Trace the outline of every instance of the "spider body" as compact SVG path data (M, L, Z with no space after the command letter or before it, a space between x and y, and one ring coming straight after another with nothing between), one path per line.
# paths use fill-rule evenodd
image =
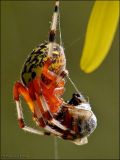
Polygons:
M16 82L13 89L13 94L14 100L16 104L17 114L19 127L28 132L40 135L54 135L73 142L77 144L85 144L89 135L93 132L96 127L97 122L95 116L91 110L90 105L81 94L73 94L71 100L66 103L62 98L64 91L65 81L65 77L68 77L68 73L66 69L66 60L63 47L55 42L56 29L58 16L59 6L59 1L56 1L55 6L51 27L49 35L49 41L37 46L28 57L24 64L22 69L21 76L22 82ZM29 127L25 124L23 114L22 108L20 100L20 95L22 95L27 103L32 113L33 119L38 126L44 128L45 132Z

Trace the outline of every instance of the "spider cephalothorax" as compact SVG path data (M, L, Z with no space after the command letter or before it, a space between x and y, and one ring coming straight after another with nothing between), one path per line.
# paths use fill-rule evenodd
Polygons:
M91 109L90 105L85 99L79 92L79 90L77 94L73 94L71 100L66 103L62 97L64 92L65 82L65 77L69 77L67 78L70 79L68 73L66 69L66 60L63 47L55 42L56 29L58 16L59 12L59 1L56 1L55 6L49 37L49 41L37 46L28 57L23 66L21 76L22 82L16 82L14 86L13 93L17 111L19 127L28 132L37 134L42 135L54 135L64 139L69 140L77 144L85 144L87 141L87 137L93 132L96 127L97 121L95 116ZM45 132L29 127L25 125L23 116L22 107L20 101L20 95L22 95L26 101L32 113L33 119L38 126L44 128ZM74 83L70 80L72 84Z

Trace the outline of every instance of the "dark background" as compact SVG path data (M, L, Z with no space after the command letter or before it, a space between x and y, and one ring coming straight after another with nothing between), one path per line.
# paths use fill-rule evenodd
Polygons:
M64 159L118 159L119 153L119 109L118 105L119 99L119 42L118 29L117 31L108 55L101 66L94 72L90 74L86 74L81 71L79 67L79 63L85 37L86 29L90 14L94 1L61 1L61 24L62 34L67 62L67 69L69 70L70 76L83 94L89 97L90 102L98 120L98 125L96 130L89 138L89 144L82 146L78 146L68 141L57 138L58 150L58 154L59 158ZM49 27L53 11L54 3L53 1L1 1L1 51L2 49L1 58L1 84L2 93L1 96L1 125L2 131L1 135L2 155L3 158L12 158L47 159L49 158L54 159L54 137L48 137L46 136L42 137L24 132L17 126L17 118L15 105L13 99L12 90L14 82L20 79L20 71L25 60L28 54L37 44L41 43L48 38ZM31 114L26 104L23 101L23 107L27 124L31 126L35 126L31 119ZM70 99L71 95L74 91L73 87L68 82L66 86L66 91L64 95L64 100Z

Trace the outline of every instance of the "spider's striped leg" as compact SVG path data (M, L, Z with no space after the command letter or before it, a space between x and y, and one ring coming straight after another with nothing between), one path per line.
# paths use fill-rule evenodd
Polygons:
M58 108L59 109L63 102L63 99L61 97L62 93L63 95L64 89L63 87L58 87L60 86L56 87L56 84L50 84L52 85L48 88L43 82L40 82L42 90L42 94L45 98L49 106L51 112L53 113L57 112ZM38 94L39 96L39 93Z
M22 108L19 98L20 95L22 95L26 101L29 106L29 107L33 113L34 109L34 105L33 101L30 96L28 91L27 90L20 82L16 82L14 86L13 93L14 99L16 103L17 114L19 127L26 131L30 132L31 133L42 135L44 135L44 133L40 131L30 127L26 126L24 120Z
M47 132L44 132L45 135L52 135L52 134L57 136L61 136L62 134L59 132L51 128L46 122L46 121L43 116L43 112L41 110L42 106L40 102L38 101L36 101L35 104L35 108L34 117L33 117L38 126L39 126L45 129Z
M61 136L61 133L58 132L53 129L48 125L47 124L45 119L43 115L44 111L44 110L40 101L38 101L37 95L41 94L41 87L39 83L38 84L39 78L40 77L36 77L33 81L33 82L30 83L28 88L29 90L30 95L33 97L33 92L35 97L34 104L34 117L33 117L36 122L38 125L48 131L47 132L49 132L49 135L53 134L59 136ZM46 132L44 133L46 134Z
M56 88L54 89L54 93L56 96L60 96L63 95L64 91L64 88L65 82L64 78L66 75L65 71L61 72L61 73L57 78L55 84L56 82Z
M49 86L49 84L46 85L50 87L50 86L55 88L64 87L65 83L64 78L65 77L68 75L68 71L66 70L60 71L62 72L58 75L55 75L54 72L49 71L49 68L52 63L52 62L49 58L45 63L42 70L42 78L44 76L45 77L49 80L51 81ZM44 82L45 84L45 81Z
M49 103L49 99L51 99L55 96L53 95L49 95L49 98L47 102L43 94L38 92L39 88L39 83L37 84L36 82L36 85L38 85L36 93L36 99L42 113L42 115L44 118L46 122L50 122L51 123L55 126L61 129L61 132L59 133L63 133L61 134L66 133L75 134L73 130L71 130L62 124L57 120L54 118L53 114L50 109L50 107L48 103Z
M64 69L64 71L63 69L58 77L57 76L56 83L57 85L61 84L61 83L65 77L67 77L69 73L68 74L68 70Z
M54 90L54 95L59 96L63 94L64 92L64 85L65 83L62 76L59 78L58 77L60 76L56 76L53 72L49 71L49 66L50 66L52 62L51 62L49 58L45 63L42 70L42 77L43 80L41 81L42 84L44 86L49 89L49 92L53 92ZM46 85L45 84L47 81L45 82L45 80L44 80L45 79L47 78L47 80L51 82L50 83ZM46 77L43 79L43 77L43 76ZM43 84L42 82L43 81L44 81ZM56 85L56 80L57 82L57 83ZM57 80L58 79L58 82Z
M48 52L48 56L52 57L53 48L55 40L56 31L57 25L58 16L59 10L59 1L56 1L55 6L54 13L53 14L51 26L49 36L49 41Z
M60 98L61 94L62 95L64 91L64 85L65 83L63 79L58 83L56 85L56 80L58 77L58 76L48 70L50 64L49 61L50 60L46 61L43 67L42 71L42 75L44 75L44 80L42 77L40 81L40 79L38 75L33 81L34 87L36 91L37 94L38 92L38 95L42 93L47 100L49 101L50 109L51 110L53 111L51 112L56 112L58 110L59 106L61 106L63 102L63 99ZM41 90L42 88L42 92ZM58 97L59 96L59 99Z
M57 87L56 89L55 87L54 94L55 96L60 97L62 94L63 96L64 91L64 87Z
M38 103L40 104L41 102L41 106L44 111L42 114L45 120L50 122L59 128L63 130L67 130L67 128L61 124L60 123L60 122L56 120L53 116L53 115L50 111L49 107L43 95L37 95L36 93L36 98Z
M42 95L39 97L44 110L44 114L43 115L45 118L47 120L52 123L52 124L56 126L62 130L62 133L67 133L74 134L74 132L75 131L71 130L64 125L59 122L59 121L55 119L52 112L50 111L49 106L46 100L45 101L45 97Z
M30 108L33 113L33 115L36 115L36 113L39 117L39 119L34 119L38 124L39 122L39 126L44 128L45 129L49 132L51 132L48 135L51 133L56 135L58 136L62 135L60 133L54 130L48 126L46 124L43 117L42 116L42 115L35 100L31 98L29 92L20 82L16 82L14 86L13 95L14 93L14 99L16 103L17 114L19 127L23 129L25 131L36 134L41 135L46 135L46 132L43 132L38 130L31 127L26 126L24 120L22 108L19 98L20 95L22 95L26 101Z
M30 96L28 90L24 87L26 86L21 85L23 84L19 82L16 82L13 89L13 97L16 102L17 102L21 101L19 99L20 95L22 95L26 101L32 113L34 112L34 108L33 99L35 98Z
M68 130L67 129L65 126L61 125L59 121L55 120L52 113L51 112L48 104L45 99L44 95L42 94L41 89L39 78L35 77L37 78L33 80L33 81L35 88L36 94L35 94L38 105L39 104L41 112L42 112L42 114L46 121L49 121L60 128L60 129L64 130ZM53 95L49 95L49 99L53 99L51 100L56 101L57 97L56 97Z

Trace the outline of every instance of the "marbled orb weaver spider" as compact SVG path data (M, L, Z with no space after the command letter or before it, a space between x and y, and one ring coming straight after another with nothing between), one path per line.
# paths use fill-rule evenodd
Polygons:
M65 77L69 78L68 73L66 69L66 60L63 47L55 42L56 30L57 26L57 22L59 14L59 1L56 1L49 35L49 41L37 46L28 57L23 67L21 75L22 82L16 82L14 86L13 93L16 104L18 120L19 127L26 131L40 135L54 135L73 142L79 145L87 143L87 138L94 130L96 128L97 122L96 118L94 114L91 110L90 104L87 101L79 92L74 94L73 95L70 101L66 102L61 98L64 92L65 81ZM33 115L33 119L38 126L42 127L45 131L43 132L39 130L29 127L25 125L23 115L22 108L19 97L21 94L26 101Z

